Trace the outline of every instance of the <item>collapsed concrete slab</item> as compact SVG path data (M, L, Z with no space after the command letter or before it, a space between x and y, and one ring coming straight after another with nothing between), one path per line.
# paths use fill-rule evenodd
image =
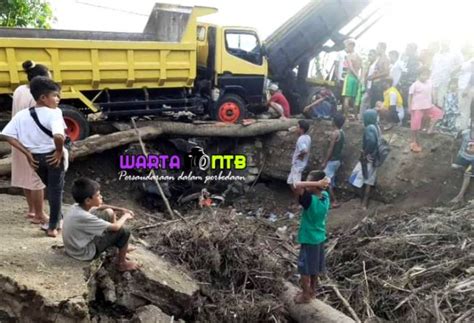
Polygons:
M90 307L98 293L105 296L110 305L114 303L129 308L133 314L140 308L149 304L157 306L164 312L177 318L181 316L194 297L199 287L181 268L171 265L158 256L143 248L139 248L129 257L143 265L140 270L132 273L120 273L114 270L112 264L106 268L100 264L98 270L93 269L100 259L91 263L77 261L65 255L61 238L51 239L38 226L30 224L24 217L26 210L26 202L24 197L0 194L0 251L0 316L23 322L89 322L94 319ZM100 317L107 317L100 313Z
M26 210L26 203L24 198L10 195L0 195L0 243L1 247L0 278L0 310L6 312L10 317L19 319L23 322L36 322L40 321L49 322L85 322L89 320L89 312L85 296L88 292L84 277L84 263L65 256L61 247L62 240L49 238L35 225L31 225L24 217Z
M128 273L120 273L114 270L111 264L107 265L107 271L103 268L97 272L92 283L94 291L99 289L109 303L114 303L133 311L147 304L151 304L158 307L166 313L178 317L183 316L189 304L193 302L199 288L196 282L185 273L183 269L171 265L160 257L147 250L140 247L128 256L130 259L140 264L141 267L139 271ZM94 301L94 292L89 300Z

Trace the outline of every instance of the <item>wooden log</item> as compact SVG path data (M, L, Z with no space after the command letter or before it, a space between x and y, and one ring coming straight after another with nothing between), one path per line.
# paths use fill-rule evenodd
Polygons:
M89 155L95 153L99 153L104 151L110 149L131 143L138 141L138 138L134 129L112 133L107 135L95 135L74 143L71 152L71 157L72 159ZM144 140L151 139L163 134L163 129L149 126L147 127L139 128L138 130L141 136Z
M286 281L285 286L286 290L282 293L282 298L292 318L300 323L311 323L315 322L336 323L354 323L355 321L341 312L317 299L313 299L309 304L295 304L294 299L299 290L292 284Z
M296 125L298 120L296 119L288 119L284 120L276 119L271 120L256 120L256 122L247 126L239 125L241 124L213 123L194 124L186 123L168 122L166 121L157 123L156 126L162 129L164 134L171 135L193 136L212 137L229 137L234 138L251 137L264 135L279 131L287 130L289 128ZM147 121L142 123L144 125L156 124L153 121ZM136 123L140 126L141 126L141 123Z
M284 120L276 119L272 119L264 120L257 120L252 124L246 126L239 124L231 124L211 121L205 122L200 122L188 123L156 120L152 121L136 121L138 128L149 126L155 127L163 129L163 134L170 135L194 136L198 137L203 136L234 137L249 137L269 134L273 132L285 130L297 124L298 119L288 119ZM127 122L114 123L106 121L91 122L91 127L94 133L101 134L109 134L114 132L132 129L131 123Z
M285 130L297 124L297 119L288 119L286 120L260 120L250 125L246 126L235 124L218 123L192 124L176 122L162 121L147 121L137 122L139 132L144 141L163 135L214 137L230 137L234 138L241 137L253 137L268 134L277 131ZM137 137L134 129L113 132L105 135L95 135L80 141L74 143L72 150L72 157L74 158L86 156L90 154L97 153L137 141Z

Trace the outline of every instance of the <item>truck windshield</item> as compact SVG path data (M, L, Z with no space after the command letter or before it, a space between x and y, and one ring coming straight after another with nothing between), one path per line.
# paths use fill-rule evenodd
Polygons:
M261 65L263 61L262 58L261 47L258 38L255 34L249 32L235 31L226 31L226 49L230 54L257 65Z

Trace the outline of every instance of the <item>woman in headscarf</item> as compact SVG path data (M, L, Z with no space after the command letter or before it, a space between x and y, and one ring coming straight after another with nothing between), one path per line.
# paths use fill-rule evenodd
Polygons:
M363 136L361 156L359 161L352 172L349 181L352 185L358 188L361 188L365 185L362 203L363 208L367 210L371 187L375 186L376 178L376 168L374 164L378 151L378 144L381 132L377 122L378 115L376 110L371 109L364 112L363 117L364 127L365 127Z
M35 224L43 224L48 223L48 217L45 215L43 207L44 199L44 190L45 186L37 174L29 164L24 154L12 147L12 158L11 181L11 186L22 188L24 192L28 206L28 213L25 215ZM28 60L22 64L24 70L27 76L28 84L21 85L13 92L12 117L21 110L27 109L36 105L36 103L30 91L29 83L34 77L41 76L52 77L47 67Z

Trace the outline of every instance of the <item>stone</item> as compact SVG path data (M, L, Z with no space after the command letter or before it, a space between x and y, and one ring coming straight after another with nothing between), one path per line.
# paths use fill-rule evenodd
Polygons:
M132 318L132 323L167 323L172 322L172 318L161 311L157 306L152 305L148 305L142 307L138 309L133 319Z

